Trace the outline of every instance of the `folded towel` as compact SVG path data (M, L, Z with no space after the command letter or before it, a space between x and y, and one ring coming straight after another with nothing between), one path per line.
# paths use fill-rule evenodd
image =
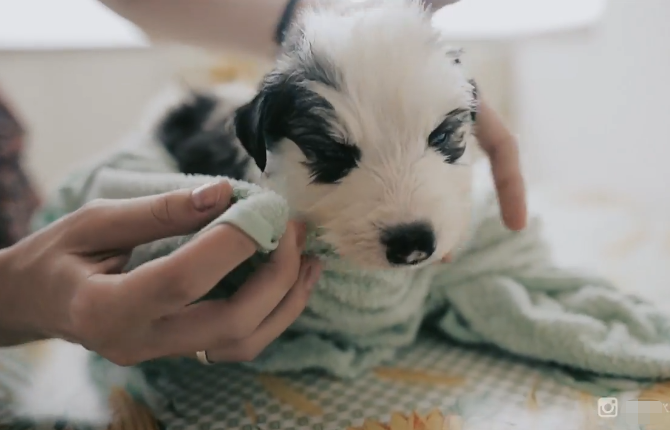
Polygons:
M453 341L471 345L494 347L501 351L549 364L568 382L600 394L670 377L670 318L646 302L619 292L607 280L574 273L554 266L537 217L532 217L523 232L511 232L502 225L488 167L485 163L477 167L472 235L466 246L455 254L453 263L412 271L382 270L362 270L343 261L318 239L318 231L308 235L306 252L320 256L325 263L322 278L314 290L307 308L286 334L272 343L262 355L247 365L262 371L299 371L305 369L321 369L343 378L352 378L391 358L400 348L411 346L423 324L440 331ZM63 185L36 220L35 228L39 228L95 198L120 198L147 195L211 182L212 177L180 175L160 146L149 143L125 148L73 177ZM233 290L276 244L290 215L286 202L274 193L251 184L231 180L237 200L230 210L206 227L199 234L220 223L232 223L248 233L259 245L259 255L240 268L216 289L226 294ZM128 269L169 252L191 239L187 236L167 239L137 248L133 253ZM96 372L104 373L96 359Z

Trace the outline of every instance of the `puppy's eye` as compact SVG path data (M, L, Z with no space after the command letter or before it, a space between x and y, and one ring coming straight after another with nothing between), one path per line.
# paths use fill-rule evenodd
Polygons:
M435 138L430 139L430 145L434 147L438 147L443 145L447 143L447 141L450 135L449 133L442 131L434 137Z
M434 130L430 134L428 138L429 147L434 149L444 156L446 162L452 164L462 157L466 149L465 140L465 130L464 125L469 119L470 112L466 109L456 109L448 114L445 120Z

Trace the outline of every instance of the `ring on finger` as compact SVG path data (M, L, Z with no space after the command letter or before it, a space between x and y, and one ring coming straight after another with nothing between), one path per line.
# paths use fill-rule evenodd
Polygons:
M215 363L209 359L208 356L206 349L201 351L197 351L196 353L196 357L199 362L204 365L211 365Z

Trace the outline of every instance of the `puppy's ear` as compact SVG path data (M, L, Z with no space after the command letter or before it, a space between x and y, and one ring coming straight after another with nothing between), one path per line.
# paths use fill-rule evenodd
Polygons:
M260 92L252 101L236 110L235 121L236 134L242 145L253 159L261 171L265 170L267 162L265 130L265 126L263 116L263 96Z

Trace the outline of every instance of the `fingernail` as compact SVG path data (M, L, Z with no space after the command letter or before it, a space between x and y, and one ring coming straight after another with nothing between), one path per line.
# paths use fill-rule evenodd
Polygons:
M221 191L218 183L209 183L196 188L192 193L192 200L195 208L200 211L204 211L215 207L219 200Z

